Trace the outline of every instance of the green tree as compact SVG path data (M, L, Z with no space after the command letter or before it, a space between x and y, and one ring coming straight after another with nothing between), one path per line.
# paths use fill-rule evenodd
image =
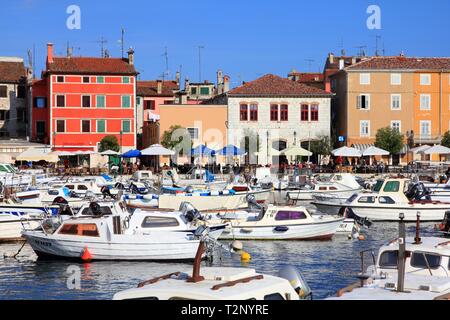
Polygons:
M168 130L164 131L162 138L161 143L164 147L173 150L179 150L181 157L184 153L184 152L188 153L188 149L192 148L192 142L189 133L186 128L179 125L173 125Z
M442 139L441 144L442 145L446 147L450 148L450 131L447 131L444 135Z
M376 136L375 146L390 152L391 154L396 155L400 153L403 148L404 144L404 135L396 130L389 127L385 127L387 128L382 128L377 131Z
M310 142L310 150L309 151L317 155L322 155L326 156L331 154L332 148L331 140L329 136L320 136L317 140L313 141Z
M120 146L118 142L118 140L116 136L108 135L110 136L105 136L100 142L99 148L99 152L110 150L118 152L120 151Z

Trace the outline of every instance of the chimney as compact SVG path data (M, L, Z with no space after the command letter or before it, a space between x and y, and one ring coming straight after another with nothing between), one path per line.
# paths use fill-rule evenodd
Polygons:
M180 73L178 70L176 73L175 81L176 79L177 86L181 85L180 84Z
M328 56L329 60L329 63L332 64L334 63L334 54L333 53L329 53L329 58Z
M54 62L53 57L53 45L52 43L48 43L47 46L47 64L53 63Z
M134 54L135 52L131 46L128 52L127 51L128 55L128 61L130 65L134 65Z
M345 63L344 64L344 59L340 59L339 62L339 70L340 70L344 69Z
M223 88L223 93L227 93L230 89L230 77L226 75L223 79L224 79Z
M224 81L223 76L223 72L220 70L218 70L217 73L217 94L222 94L224 91L224 84L223 86Z
M357 57L353 56L352 57L351 63L352 65L356 63L356 58Z
M185 88L184 90L189 93L189 91L190 83L188 78L185 78Z
M162 80L157 80L157 94L162 94L162 88L163 84Z

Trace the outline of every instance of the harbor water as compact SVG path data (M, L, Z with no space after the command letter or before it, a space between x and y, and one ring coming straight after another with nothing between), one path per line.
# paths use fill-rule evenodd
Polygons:
M111 299L116 292L137 286L139 282L174 271L192 272L192 264L139 262L103 261L86 264L63 261L40 261L27 244L16 258L5 257L4 255L10 256L18 251L23 244L19 243L12 244L0 244L0 299L62 299L66 300L87 299ZM243 265L239 256L224 252L215 255L213 266L251 267L260 272L275 275L284 265L292 265L302 272L313 291L313 299L322 299L336 294L338 290L357 281L356 275L360 270L360 254L362 250L372 249L376 255L381 245L398 236L398 223L375 223L368 229L361 230L366 240L349 239L347 235L335 235L331 241L243 241L244 249L251 254L251 261ZM434 224L421 224L421 236L434 235ZM415 224L407 224L407 236L415 236ZM372 261L369 254L366 260L366 266ZM78 276L79 282L71 281Z

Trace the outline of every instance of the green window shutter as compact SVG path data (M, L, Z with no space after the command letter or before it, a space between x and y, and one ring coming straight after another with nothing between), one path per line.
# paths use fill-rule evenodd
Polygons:
M106 131L106 125L105 120L97 120L97 132L100 133L105 133Z
M129 84L130 82L130 78L128 77L123 77L123 83L125 84Z
M209 88L205 87L201 87L203 88L200 88L200 94L203 95L209 95Z
M105 78L103 76L99 76L98 78L97 76L97 83L104 83L105 82Z
M95 98L97 99L96 107L99 108L105 108L106 100L105 96L103 95L99 95Z
M129 96L122 96L122 107L125 108L130 108L131 106L131 97Z
M122 123L122 132L125 133L130 133L131 131L131 127L130 120L123 120Z

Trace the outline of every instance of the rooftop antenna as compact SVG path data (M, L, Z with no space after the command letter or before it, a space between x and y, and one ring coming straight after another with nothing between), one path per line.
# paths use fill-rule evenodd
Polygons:
M204 49L204 46L199 45L198 47L199 53L199 83L203 82L202 81L201 78L202 80L201 71L201 49Z
M165 80L165 76L169 77L169 72L168 55L167 47L166 45L164 53L161 55L164 56L165 60L166 68L164 72L163 73L163 81Z
M105 40L103 36L102 36L100 40L95 42L100 43L101 47L101 57L104 58L105 56L105 49L104 47L107 42L107 40Z
M367 54L366 53L365 49L367 49L367 46L366 45L362 45L360 46L356 46L355 48L359 49L358 54L359 57L363 57Z
M28 61L29 67L32 71L32 75L34 79L34 68L33 59L33 55L30 49L27 50L28 57Z
M375 43L376 41L375 48L375 56L380 56L379 45L379 41L381 40L381 36L380 35L376 35L375 38Z
M313 59L305 59L305 60L308 64L308 72L311 72L312 64L313 63L316 61Z
M119 40L119 41L121 45L121 56L123 60L124 56L124 40L125 30L122 26L121 31L121 40Z
M36 57L35 48L35 44L33 44L33 65L32 63L33 71L33 78L35 78L35 70L36 60L35 62Z
M340 50L342 54L342 51L344 51L344 41L342 36L339 40L338 45L337 43L337 48L342 49Z

